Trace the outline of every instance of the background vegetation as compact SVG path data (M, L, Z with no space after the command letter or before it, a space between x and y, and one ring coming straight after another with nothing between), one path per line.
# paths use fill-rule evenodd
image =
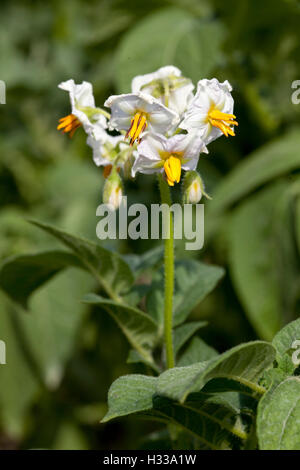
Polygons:
M300 77L300 6L298 0L227 0L164 0L147 2L114 0L22 1L5 1L1 2L0 33L0 77L7 85L7 104L0 107L0 258L56 247L54 240L26 222L30 218L52 223L70 232L96 240L96 206L100 203L103 182L101 170L94 166L84 133L78 130L72 141L56 132L57 119L69 113L68 96L57 88L58 83L69 78L93 82L97 105L101 106L110 93L128 92L132 76L153 71L162 65L174 64L196 83L199 78L216 76L220 80L228 79L234 87L235 109L240 124L235 139L221 139L210 145L210 154L200 159L199 170L213 199L205 208L206 237L204 250L196 254L177 247L177 257L191 256L224 267L227 273L216 289L193 313L192 319L208 320L209 324L198 335L220 352L242 342L258 338L270 340L284 324L299 317L300 283L299 257L300 243L300 133L300 106L291 103L291 83ZM89 276L81 272L69 270L58 275L31 298L27 314L0 292L0 338L7 343L7 366L0 366L0 448L101 449L137 448L144 445L140 437L155 432L160 426L131 419L99 425L106 411L106 398L109 385L122 374L141 370L139 366L127 364L128 346L111 319L105 314L80 302L85 293L96 288ZM139 176L136 181L126 184L129 200L150 203L158 200L155 178ZM108 246L124 254L145 252L156 246L154 241L133 241L110 242Z

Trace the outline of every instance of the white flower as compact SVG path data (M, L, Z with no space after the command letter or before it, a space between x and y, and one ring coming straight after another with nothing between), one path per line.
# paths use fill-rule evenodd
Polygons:
M140 91L144 93L147 93L153 96L160 102L171 109L175 111L181 116L185 110L188 104L193 97L193 92L194 86L190 79L183 77L180 70L176 67L172 66L165 66L155 71L157 72L136 76L132 82L132 93L136 93Z
M69 80L61 83L57 86L62 89L69 92L69 94L71 105L71 114L59 120L60 123L57 128L58 130L63 129L63 132L70 132L70 136L74 135L75 130L82 125L85 131L89 134L93 134L96 125L103 129L107 127L106 119L95 106L92 85L88 82L82 82L82 84L75 84L74 79Z
M180 181L181 175L181 170L192 170L196 168L198 161L200 152L208 152L198 133L193 133L176 135L168 139L162 135L157 134L147 133L138 147L138 156L134 163L132 170L133 178L137 172L148 174L156 172L165 172L166 177L169 185L172 186Z
M90 135L88 136L87 141L87 145L91 147L93 151L93 159L94 163L98 166L103 166L110 165L113 163L118 152L116 149L119 143L123 140L123 136L111 136L103 130L103 134L97 133L97 139Z
M137 151L124 141L124 137L122 135L114 136L109 135L105 130L98 129L94 136L89 135L87 139L87 144L93 149L93 161L98 166L104 166L104 177L109 176L112 165L116 165L119 168L124 168L124 165L131 156L136 157L137 155Z
M233 126L238 124L235 120L235 116L233 113L234 101L231 95L232 88L228 81L221 83L215 78L210 80L204 79L198 82L196 95L190 104L179 127L190 131L193 129L199 131L206 145L207 144L224 134L226 137L235 135Z
M130 137L130 145L139 140L141 135L146 129L155 132L164 134L166 131L179 122L179 116L173 111L167 108L151 96L140 92L131 94L113 95L107 99L104 105L111 108L110 128L120 130L124 130L127 132L126 137Z

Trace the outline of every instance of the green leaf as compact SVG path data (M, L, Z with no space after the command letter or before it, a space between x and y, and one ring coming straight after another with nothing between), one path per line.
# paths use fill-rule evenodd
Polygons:
M130 267L134 273L136 278L146 271L155 267L162 264L163 258L164 248L162 244L140 255L132 254L122 255L123 258Z
M300 145L300 137L299 130L294 130L273 142L269 143L255 151L238 165L223 181L216 191L213 199L208 206L208 211L217 212L223 211L228 207L255 189L279 176L299 168L300 164L300 155L299 151Z
M164 418L171 423L178 425L182 428L198 438L208 449L230 449L232 446L233 436L243 439L247 439L247 434L243 425L238 419L239 411L234 409L225 401L218 400L214 397L203 396L202 401L198 395L194 400L181 404L159 396L155 396L153 401L155 410L159 418Z
M124 416L130 414L152 409L152 399L155 392L155 389L157 378L136 374L128 375L118 378L110 387L108 395L108 412L102 420L102 422L106 422L114 418Z
M218 352L213 348L206 344L202 339L198 337L194 337L190 342L188 346L177 362L177 367L182 367L201 362L208 361L214 357L218 356Z
M297 366L297 364L293 364L292 359L292 354L296 349L300 350L300 318L287 325L277 333L273 339L272 343L276 350L276 359L279 364L280 365L287 360L294 370ZM298 341L298 344L297 344L293 342Z
M147 366L152 368L155 372L159 374L161 371L161 369L153 362L155 361L149 361L147 360L139 354L136 350L132 349L129 352L127 359L127 363L130 364L142 363L143 364Z
M194 260L184 260L176 263L175 268L175 280L173 306L173 324L176 326L184 322L193 309L211 292L224 274L224 270L222 268L201 263ZM163 279L163 272L161 271L155 280L153 286L146 299L147 310L156 320L162 329L163 323L164 302Z
M116 58L116 77L118 92L127 94L131 89L131 80L137 75L153 72L162 66L172 64L179 67L184 75L197 82L199 78L199 69L202 77L211 73L220 60L221 55L220 50L222 35L222 30L219 23L215 21L209 23L197 19L186 10L175 8L167 8L161 11L153 13L142 20L123 37Z
M257 431L260 450L300 450L300 436L299 432L300 412L300 379L297 377L289 377L279 383L276 383L265 395L260 401L258 408L257 425Z
M173 332L173 345L175 357L177 354L184 345L199 329L206 326L208 322L204 321L200 321L196 322L191 322L178 326Z
M78 336L87 312L87 306L81 302L82 297L94 287L94 281L89 274L81 270L72 268L67 271L61 272L46 285L36 292L30 303L30 315L21 315L22 311L18 312L19 321L29 344L32 354L40 369L43 381L49 389L56 389L60 384L64 374L66 364L76 349Z
M297 247L297 243L295 239L295 215L296 203L300 188L300 177L291 180L286 180L286 187L282 194L280 199L277 204L277 208L274 214L273 232L277 245L276 258L278 261L278 275L280 279L281 306L282 312L282 324L287 323L294 319L299 317L300 285L300 267Z
M158 384L157 389L159 396L163 396L175 400L184 402L184 401L189 392L196 392L201 390L201 386L199 389L193 389L192 386L196 379L202 375L200 374L205 373L210 361L205 361L184 367L177 367L167 370L160 375ZM185 393L188 388L188 393Z
M72 250L85 267L91 272L110 297L116 300L120 300L120 294L129 289L134 281L133 275L127 263L117 254L87 240L76 237L63 231L51 226L37 222L32 222L33 224L49 233L55 237L71 250Z
M203 362L184 367L178 367L165 371L159 378L157 390L159 395L183 402L185 401L189 394L201 391L204 386L209 380L222 377L246 386L251 392L264 393L265 389L259 385L259 381L265 370L272 365L275 357L275 349L271 344L260 341L255 341L237 346L214 358L207 362Z
M282 323L280 274L277 254L279 245L274 234L274 223L276 223L276 203L280 198L285 187L285 183L279 183L269 187L246 201L237 208L230 220L229 227L229 256L231 275L238 295L251 323L261 337L267 340L271 340L276 332L280 329Z
M31 405L35 395L40 391L40 385L36 376L26 359L22 346L15 331L10 303L1 291L0 294L0 339L6 343L6 365L0 365L0 416L1 428L3 427L10 436L20 438L24 431L24 420L27 410Z
M116 322L126 337L133 348L148 362L153 363L151 351L155 345L157 338L157 326L151 317L147 315L142 311L128 305L119 303L106 299L94 294L89 294L83 298L86 303L98 305L108 312Z
M27 417L37 394L46 389L53 391L58 388L64 375L66 365L74 352L87 307L80 302L83 295L93 287L94 282L90 275L81 270L71 269L66 272L60 272L46 285L37 290L30 303L30 314L25 315L23 310L0 292L0 338L6 341L7 349L7 365L0 367L0 421L11 436L19 437L28 421Z
M25 308L27 308L28 299L31 294L49 280L56 274L66 267L73 266L83 268L84 267L77 257L69 253L61 251L51 251L36 254L16 256L7 259L2 265L0 269L0 287L5 291L7 295L20 304Z
M180 262L176 265L175 278L174 298L173 323L176 326L184 322L190 313L215 287L224 274L223 268L202 263L192 260L185 260Z
M238 394L226 394L222 397L203 394L198 394L183 405L157 395L156 387L158 378L139 375L127 375L116 380L110 388L108 396L108 412L101 422L106 422L115 418L138 413L143 417L178 425L199 439L210 448L230 448L232 436L243 440L248 437L240 415L245 407Z
M149 291L151 286L149 285L151 284L136 284L131 287L131 288L129 292L122 296L122 301L134 307L138 306Z

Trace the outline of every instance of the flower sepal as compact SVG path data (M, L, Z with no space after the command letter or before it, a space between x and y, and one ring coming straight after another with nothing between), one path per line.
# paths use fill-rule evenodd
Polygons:
M119 174L116 166L113 166L110 173L105 182L103 190L103 203L109 206L113 210L117 210L120 205L122 200L123 192L123 187L122 180Z

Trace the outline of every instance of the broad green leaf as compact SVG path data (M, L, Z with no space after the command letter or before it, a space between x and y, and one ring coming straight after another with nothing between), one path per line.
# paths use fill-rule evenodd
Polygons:
M159 378L157 390L159 395L165 396L169 398L184 402L190 393L199 392L209 380L222 377L229 379L245 386L251 391L259 393L264 393L265 389L259 384L260 379L265 370L271 366L275 358L275 349L271 344L260 341L255 341L237 346L214 358L207 362L202 362L184 367L178 367L165 371Z
M185 260L180 262L176 266L175 276L173 322L175 327L176 326L184 322L190 313L215 287L224 274L223 268L202 263L192 260Z
M232 436L244 440L248 437L240 415L245 408L237 394L229 394L222 396L211 396L204 394L197 394L183 405L157 395L156 387L158 378L139 375L127 375L116 380L110 388L108 396L108 412L101 422L106 422L112 419L136 413L144 417L178 425L185 430L194 435L210 448L230 448Z
M151 351L155 345L157 338L157 326L153 320L142 311L128 305L119 303L106 299L94 294L90 294L84 297L85 302L99 306L109 313L119 326L133 348L148 362L153 362L151 354Z
M194 260L184 260L176 263L175 268L175 278L173 308L173 324L176 326L184 322L193 309L212 291L225 272L222 268L205 264ZM147 310L157 321L162 329L163 322L164 302L163 279L163 272L161 271L155 280L152 288L147 297Z
M167 8L161 11L153 13L142 20L123 37L116 58L116 80L119 93L129 93L131 89L131 80L137 75L153 72L160 67L171 64L180 68L185 76L189 77L196 83L199 79L199 69L202 77L209 75L219 62L221 55L220 50L222 35L222 30L218 22L205 22L197 19L186 10L175 8Z
M22 346L16 334L14 326L10 303L1 291L0 294L0 339L6 343L6 365L0 365L0 419L1 425L10 436L20 438L24 431L25 415L35 396L40 391L40 385L34 372L26 360Z
M260 380L265 370L272 366L275 358L275 349L271 344L263 341L252 341L254 342L244 343L231 349L220 355L210 361L206 371L197 378L195 385L196 389L200 388L211 379L220 377L229 379L248 388L251 391L259 394L264 393L264 389L260 384ZM187 397L188 390L184 393Z
M239 297L251 323L261 337L270 341L282 325L280 267L278 259L278 252L279 246L274 231L274 224L276 224L276 203L280 198L285 188L285 183L278 183L252 197L236 209L228 224L229 228L229 255L231 275Z
M108 412L102 420L102 422L106 422L114 418L124 416L130 414L152 409L152 401L156 386L157 378L136 374L129 375L118 378L110 387L108 395Z
M258 407L257 426L257 431L260 450L300 450L300 435L299 431L300 413L300 379L297 377L289 377L279 383L276 383L265 395L261 400Z
M300 164L300 134L298 129L289 133L273 142L269 143L255 151L240 163L225 179L215 192L213 200L208 204L208 212L224 211L228 207L255 189L281 175L287 174L291 171L299 168Z
M202 321L196 322L195 320L195 322L191 322L178 326L173 332L173 345L175 357L177 355L180 350L189 339L201 328L206 326L208 322Z
M143 272L162 264L163 258L164 248L162 244L161 245L150 250L140 255L132 254L123 255L123 258L130 267L134 273L135 277L140 276Z
M138 306L143 299L149 291L152 285L148 284L136 284L131 287L131 288L129 292L122 296L122 301L134 307Z
M1 421L11 436L19 437L27 423L26 418L32 406L34 400L41 390L41 386L50 390L55 390L60 384L65 371L66 365L74 352L78 335L87 307L80 302L84 293L91 289L94 283L90 275L80 270L71 268L66 272L60 272L44 286L37 290L30 303L30 314L24 315L24 311L1 293L0 298L0 338L6 341L7 349L7 364L0 367L0 411Z
M203 397L203 399L209 397L209 402L216 403L222 405L231 410L237 414L243 414L247 415L251 417L255 416L257 406L257 402L256 398L247 394L241 393L237 389L237 391L222 390L218 391L210 391L205 387L202 392L200 392L190 395L187 402L196 402L199 398Z
M274 215L274 222L273 227L274 235L278 247L277 252L279 274L280 276L280 283L282 310L282 323L284 324L299 317L300 313L299 303L300 299L300 266L297 245L295 238L295 220L296 198L299 194L300 190L300 181L299 177L292 181L287 180L286 188L282 194L280 199L277 204L277 208Z
M20 304L25 308L27 308L28 299L31 294L49 280L56 274L63 269L70 266L85 268L77 257L70 253L59 251L50 251L36 254L16 256L10 258L4 261L0 269L0 286L12 299Z
M181 404L159 396L155 396L153 401L155 410L158 417L165 418L171 423L178 425L186 431L199 438L206 447L212 449L230 449L233 445L233 436L242 439L247 439L247 434L243 425L238 420L238 412L225 402L217 401L214 396L212 399L206 396L201 401L198 396L195 401L191 401Z
M48 225L37 222L32 222L33 224L49 233L55 237L76 254L79 259L85 266L95 277L110 297L120 301L120 294L129 289L134 281L133 275L128 265L122 259L119 255L87 240L79 238Z
M277 333L273 339L272 343L276 350L276 361L280 364L286 359L295 369L298 364L293 364L292 359L292 355L296 350L300 351L300 318L287 325ZM296 359L300 359L300 353L298 353Z
M176 364L178 367L182 367L201 362L210 360L218 355L218 352L213 348L206 344L202 339L198 337L194 337L190 342L186 349L180 357Z
M83 296L94 287L94 280L89 274L81 270L72 268L58 274L46 285L39 289L31 299L29 314L25 315L18 311L18 316L20 324L39 369L42 380L47 387L54 390L59 386L63 377L66 364L72 356L77 345L77 341L81 326L86 314L88 307L81 302Z
M143 253L142 255L137 255L133 254L123 255L123 258L127 264L128 264L137 280L146 272L151 275L151 271L155 271L163 263L163 258L164 248L162 244L161 245ZM151 285L148 281L148 283L137 283L131 287L130 291L123 296L123 301L133 306L137 306L141 301L145 295L151 290Z
M186 391L188 388L189 392L193 392L200 391L201 387L195 391L192 386L193 384L201 374L205 372L209 364L209 361L206 361L194 364L184 367L176 367L168 370L164 372L159 376L157 388L158 395L169 398L174 400L183 402L186 397Z
M258 397L254 396L252 391L250 391L249 387L235 380L224 377L218 377L212 379L204 385L203 390L202 388L203 393L223 394L225 392L236 392L240 393L242 397L247 397L253 399L255 403ZM262 377L262 382L265 386L265 374L276 369L270 369L264 373Z

